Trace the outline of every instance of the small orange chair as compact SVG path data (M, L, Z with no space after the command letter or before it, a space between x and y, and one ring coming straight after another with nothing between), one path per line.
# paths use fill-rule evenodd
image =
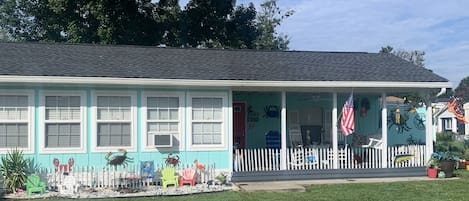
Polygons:
M190 186L194 186L196 182L197 177L195 169L191 168L187 168L182 170L181 175L179 178L179 185L182 186L185 184L190 184Z

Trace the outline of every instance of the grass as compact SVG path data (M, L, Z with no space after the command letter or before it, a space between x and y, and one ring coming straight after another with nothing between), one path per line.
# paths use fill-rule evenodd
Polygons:
M307 188L306 192L254 192L250 193L246 192L236 192L232 191L228 192L202 194L187 196L152 197L142 198L101 199L94 201L152 201L156 200L179 201L187 200L230 201L239 201L274 200L292 200L296 201L305 200L355 200L359 201L372 200L411 200L415 201L424 200L443 200L447 201L458 200L468 200L469 194L468 188L469 186L469 173L465 170L459 170L455 173L461 179L428 181L410 182L380 183L360 183L346 184L314 185ZM52 201L59 201L58 199Z

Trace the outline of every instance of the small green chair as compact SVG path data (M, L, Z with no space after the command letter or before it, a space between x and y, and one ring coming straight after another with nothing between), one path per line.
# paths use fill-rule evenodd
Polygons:
M168 188L166 187L170 184L173 184L176 188L178 185L178 177L179 176L175 175L175 169L173 168L164 168L161 172L162 177L161 175L162 185L163 189Z
M40 177L37 175L33 175L35 174L28 176L27 182L25 183L27 194L30 195L33 193L35 193L39 192L41 195L44 194L45 190L45 183L40 181Z

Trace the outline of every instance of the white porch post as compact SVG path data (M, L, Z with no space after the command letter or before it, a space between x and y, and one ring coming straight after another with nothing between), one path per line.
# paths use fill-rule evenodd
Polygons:
M426 137L426 161L428 161L430 159L431 155L433 152L433 128L432 124L433 119L431 102L430 101L426 101L426 115L425 119Z
M381 117L382 115L382 123L381 121L382 129L381 131L382 135L382 144L383 148L382 155L382 166L383 168L387 168L388 166L388 162L387 158L388 154L388 144L387 139L388 141L387 130L387 109L386 94L384 91L381 96L382 106Z
M334 169L338 169L338 140L337 121L337 94L335 91L333 94L332 117L332 141L334 158L333 163L333 167Z
M233 162L234 160L233 155L233 134L234 136L233 129L233 114L234 116L233 109L233 101L232 103L233 97L233 93L232 89L229 90L228 105L228 114L229 112L228 118L228 122L231 122L227 124L228 126L228 147L230 151L229 157L229 161L230 173L232 173L234 169Z
M287 149L286 143L286 139L287 131L286 126L287 122L286 103L286 91L282 91L281 94L282 99L281 102L282 107L281 110L281 146L280 155L281 153L280 160L280 169L282 170L286 170L287 168L287 162L286 158L287 154L286 147Z

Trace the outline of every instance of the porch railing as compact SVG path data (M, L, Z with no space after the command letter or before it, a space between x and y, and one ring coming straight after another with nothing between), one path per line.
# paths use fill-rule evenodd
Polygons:
M364 168L368 169L375 168L383 168L383 160L385 160L388 168L413 167L420 167L425 166L425 145L405 145L397 146L387 147L388 155L383 159L382 154L382 149L366 148L350 148L350 147L339 149L337 155L338 169L357 169ZM234 171L238 172L261 171L275 171L280 170L280 149L275 149L259 148L257 149L238 149L235 151L234 164ZM327 169L333 169L334 154L332 148L287 148L287 156L286 160L287 166L287 170L304 170Z

